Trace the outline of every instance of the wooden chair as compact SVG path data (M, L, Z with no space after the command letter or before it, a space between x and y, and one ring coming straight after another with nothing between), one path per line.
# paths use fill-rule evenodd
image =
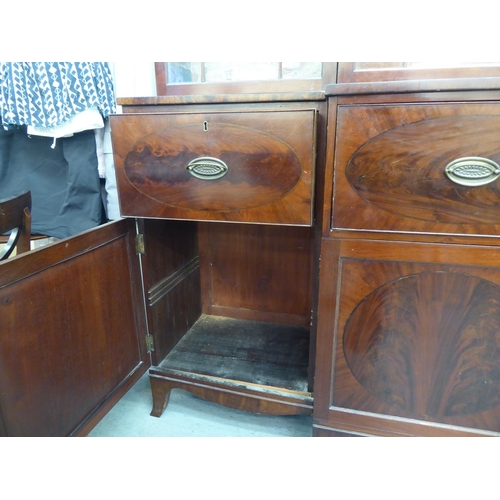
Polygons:
M12 253L17 246L17 254L23 253L30 250L31 230L31 192L28 191L17 196L0 200L0 236L10 231L10 235L3 249L0 250L0 260L7 259Z

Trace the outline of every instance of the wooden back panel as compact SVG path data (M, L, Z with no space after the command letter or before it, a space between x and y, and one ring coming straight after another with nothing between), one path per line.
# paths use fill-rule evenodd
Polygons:
M279 227L274 226L199 223L200 252L204 313L217 315L287 324L309 326L311 317L311 299L314 235L313 228Z

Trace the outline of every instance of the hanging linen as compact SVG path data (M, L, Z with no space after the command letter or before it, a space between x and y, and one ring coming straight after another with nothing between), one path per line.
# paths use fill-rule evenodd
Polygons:
M101 180L104 170L99 152L97 130L103 130L109 114L116 113L116 102L112 77L108 63L94 62L0 62L0 193L0 197L8 197L25 190L32 191L32 233L59 238L68 237L101 224L104 219L102 188Z
M76 115L89 109L96 108L105 120L112 113L116 113L116 101L112 77L108 63L102 62L0 62L0 80L1 120L4 127L24 125L34 127L57 127L67 122Z

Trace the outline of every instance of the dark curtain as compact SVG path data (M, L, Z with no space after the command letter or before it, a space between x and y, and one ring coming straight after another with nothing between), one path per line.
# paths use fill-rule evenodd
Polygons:
M99 225L102 221L104 212L94 130L79 131L96 126L89 123L80 128L69 121L76 116L90 109L97 110L103 119L117 110L112 79L108 63L100 62L0 62L0 199L14 196L30 189L32 196L32 233L61 238L68 237ZM68 125L75 128L60 134L55 128ZM40 127L48 129L41 132Z
M100 182L97 166L97 160L95 138L92 130L77 133L71 137L58 139L53 149L53 137L27 136L26 127L20 126L5 130L0 127L0 199L16 195L29 189L32 194L32 233L60 238L71 236L96 226L102 222L103 210Z

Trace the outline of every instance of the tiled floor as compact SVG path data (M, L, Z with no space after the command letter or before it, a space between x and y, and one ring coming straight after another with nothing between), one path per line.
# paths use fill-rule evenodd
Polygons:
M270 416L250 414L227 408L203 400L185 391L173 390L166 410L160 418L150 416L152 404L148 377L146 373L89 434L89 437L312 437L312 416Z

